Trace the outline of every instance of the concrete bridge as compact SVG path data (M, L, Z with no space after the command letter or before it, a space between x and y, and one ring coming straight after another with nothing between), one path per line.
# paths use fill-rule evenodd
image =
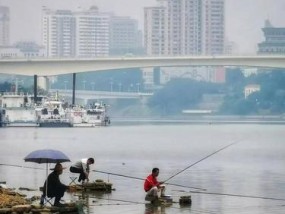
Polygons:
M44 78L41 85L46 89L48 84L45 77L73 73L73 87L72 104L75 104L75 96L76 74L77 73L92 71L99 71L115 69L134 68L161 67L178 67L201 66L239 66L277 68L285 68L285 55L258 55L256 56L179 56L157 57L130 57L82 59L78 58L43 58L21 59L0 59L0 73L7 74L14 74L19 75L34 76L34 95L37 100L37 81L38 77Z
M241 66L256 67L279 68L285 68L285 55L257 55L253 56L179 56L157 57L129 57L84 59L76 58L44 58L22 59L0 59L0 73L9 74L14 74L31 76L35 75L40 76L51 76L63 74L93 71L98 71L114 69L133 68L160 67L202 66Z

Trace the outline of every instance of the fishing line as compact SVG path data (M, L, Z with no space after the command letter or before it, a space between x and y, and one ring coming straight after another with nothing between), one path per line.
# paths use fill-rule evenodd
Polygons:
M19 165L7 164L1 164L0 162L0 166L9 166L22 168L35 169L46 170L44 168L30 167L23 166Z
M239 194L222 193L210 192L205 192L193 191L189 191L190 193L203 194L213 195L228 196L236 197L247 198L261 199L268 200L281 201L285 201L285 199L279 198L270 197L258 196L243 195Z
M123 177L128 178L139 180L145 180L145 179L137 177L124 175L123 174L119 174L108 172L97 170L92 170L92 171L101 173L111 175ZM182 187L186 188L197 189L204 191L206 191L206 189L202 188L188 186L176 184L170 183L166 182L168 183L164 183L166 184L174 186Z
M148 203L142 202L133 201L118 199L112 199L106 198L96 197L96 199L106 200L111 201L115 201L128 203L137 204L146 204Z
M212 156L217 153L231 146L240 142L242 140L238 140L240 141L237 141L221 148L218 150L210 154L203 158L188 166L182 170L173 175L166 180L165 179L164 183L176 176L181 173L193 166Z
M112 204L108 203L99 203L101 204L87 205L92 207L101 206L116 206L131 205L135 205L132 203L125 204L119 203Z
M110 201L115 201L129 203L127 204L113 204L116 205L149 205L154 207L154 208L158 207L162 207L170 209L182 209L178 207L166 206L167 205L154 206L149 203L144 202L130 201L128 200L114 199L95 197L98 199ZM189 208L183 208L183 210L187 209L188 210L195 213L203 213L214 214L217 212L214 212L206 210L200 210ZM100 204L95 204L93 205L88 205L91 206L100 206ZM173 202L173 204L177 204L180 202ZM111 204L105 204L107 205L113 205ZM102 207L104 204L101 204ZM94 196L93 198L95 198Z

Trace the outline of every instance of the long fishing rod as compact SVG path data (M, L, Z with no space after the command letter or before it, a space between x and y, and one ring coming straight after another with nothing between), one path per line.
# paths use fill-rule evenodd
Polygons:
M203 158L188 166L182 170L173 175L163 182L165 183L169 180L181 173L193 166L208 158L221 151L231 146L240 142L240 139L239 141L232 143L210 154Z
M270 197L258 196L245 195L237 194L221 193L211 192L207 192L193 191L189 191L190 193L203 194L213 195L228 196L237 197L246 198L261 199L268 200L281 201L285 201L285 199L279 198Z
M114 173L108 172L97 170L92 170L92 171L101 173L111 175L123 177L128 178L139 180L145 180L142 178L131 176L129 176L121 174ZM188 186L176 184L170 183L166 183L166 184L174 186L182 187L186 188L197 189L204 191L206 191L206 189L202 188Z

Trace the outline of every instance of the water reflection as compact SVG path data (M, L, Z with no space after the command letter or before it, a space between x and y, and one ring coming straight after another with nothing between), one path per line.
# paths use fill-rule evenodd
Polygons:
M62 151L72 160L76 160L84 156L95 156L96 164L93 169L142 178L149 173L149 169L155 166L162 169L160 176L161 180L166 179L193 163L221 148L240 139L245 139L238 144L224 150L188 169L171 180L175 184L204 188L209 192L230 193L237 195L253 195L285 199L284 173L285 161L284 126L271 125L201 125L154 125L126 126L92 129L87 128L57 129L5 128L1 129L0 170L0 181L6 181L8 186L12 188L27 187L33 189L37 189L42 186L46 178L45 166L33 163L26 163L23 159L30 151L41 149L54 149ZM266 213L270 207L275 206L274 214L284 214L284 207L282 202L240 197L231 197L224 195L191 194L193 202L191 207L182 208L177 204L167 207L155 207L145 204L143 186L144 181L111 175L110 180L116 190L108 194L101 192L78 192L70 196L71 201L81 200L86 214L100 213L105 214L116 214L120 213L133 214L149 213L154 214L158 213L179 214L192 212L199 213L223 213L240 214L247 206L247 213L254 214ZM167 191L175 200L183 194L189 194L189 188L172 186L168 185ZM89 180L101 179L109 181L109 176L92 173ZM67 171L61 175L62 183L68 184L70 179ZM9 165L25 166L34 168L13 167ZM41 195L41 191L37 191L29 194ZM63 198L68 201L69 193ZM177 190L185 191L180 194ZM63 165L68 167L70 163Z
M156 206L150 203L146 203L148 204L145 204L145 210L144 214L166 214L165 209L167 208L164 206Z
M76 196L77 197L77 201L83 205L83 209L85 214L89 214L94 213L94 207L97 205L103 206L101 205L103 204L98 204L101 201L108 200L110 192L98 191L82 191L77 193L73 196Z

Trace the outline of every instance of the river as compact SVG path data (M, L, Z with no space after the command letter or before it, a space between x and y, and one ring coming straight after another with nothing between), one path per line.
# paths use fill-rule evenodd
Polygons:
M157 180L165 180L176 174L169 182L190 187L203 188L207 190L202 193L192 193L188 191L197 191L196 189L167 185L166 193L172 196L174 201L178 201L180 196L192 195L192 207L182 207L177 203L167 207L149 207L144 200L143 181L124 177L95 172L91 172L90 180L101 179L110 181L115 189L112 193L97 195L87 194L84 199L88 206L85 210L86 213L114 214L118 213L141 214L155 214L204 213L219 214L223 213L240 214L284 213L285 205L285 126L276 124L155 124L131 125L113 125L109 127L83 128L61 128L9 127L0 129L0 165L0 181L7 181L7 186L15 188L23 187L37 189L42 186L46 176L44 164L40 164L24 162L24 157L32 151L40 149L56 149L62 151L70 158L71 162L63 163L64 166L69 167L71 163L85 157L95 157L95 165L92 165L92 169L141 178L145 178L150 173L153 167L160 167L160 174ZM67 168L61 176L62 183L68 184L71 176ZM77 195L66 193L63 199L67 201L77 200ZM26 194L40 195L40 191L33 191ZM234 144L216 153L220 149L233 143Z

